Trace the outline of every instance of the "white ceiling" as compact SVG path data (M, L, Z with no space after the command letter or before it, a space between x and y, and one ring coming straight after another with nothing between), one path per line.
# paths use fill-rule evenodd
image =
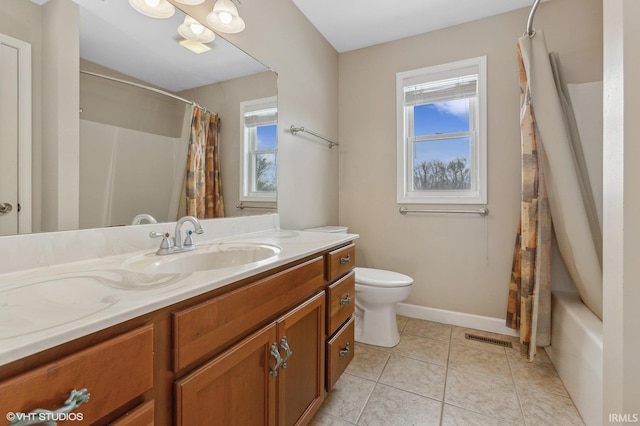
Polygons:
M176 9L175 15L167 19L156 19L145 16L134 10L126 0L74 0L80 6L80 56L84 59L91 61L174 92L180 91L264 71L268 68L219 36L208 45L212 50L198 55L179 45L178 41L182 39L177 32L177 28L184 20L184 13Z
M405 0L399 1L377 0L292 0L307 18L338 52L344 52L435 30L525 7L531 7L533 0ZM523 34L526 27L526 20L523 24Z
M150 18L139 13L132 8L127 0L72 0L80 5L80 54L82 58L170 91L175 92L253 74L267 70L266 66L248 55L219 36L212 42L207 44L211 50L198 56L177 43L181 38L177 32L177 28L184 20L184 13L176 9L175 15L167 19L158 19ZM31 0L35 3L44 4L49 0Z

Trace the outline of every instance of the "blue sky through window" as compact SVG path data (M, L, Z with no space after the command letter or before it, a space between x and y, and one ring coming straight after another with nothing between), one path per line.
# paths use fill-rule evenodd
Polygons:
M276 132L277 134L277 125L257 126L257 150L274 149L277 147Z
M420 136L469 131L469 98L414 106L414 136ZM458 157L470 159L470 143L469 138L458 138L454 139L445 139L429 141L416 142L415 148L414 166L424 161L438 160L448 162Z

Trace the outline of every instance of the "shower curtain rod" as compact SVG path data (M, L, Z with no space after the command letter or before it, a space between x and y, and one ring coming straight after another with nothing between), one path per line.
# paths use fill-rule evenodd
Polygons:
M535 31L533 29L533 20L538 6L541 0L535 0L534 4L533 4L529 14L527 22L527 26L525 34L531 38L535 35Z
M195 102L178 96L165 91L144 85L113 77L101 74L83 70L80 70L80 73L89 75L113 81L129 85L164 95L191 105L201 109L202 111L210 112L205 108L201 106Z

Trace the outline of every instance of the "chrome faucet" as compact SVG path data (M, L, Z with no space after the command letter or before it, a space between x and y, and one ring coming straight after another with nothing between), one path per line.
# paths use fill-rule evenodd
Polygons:
M179 249L186 248L183 251L196 249L191 236L192 232L189 230L185 239L183 243L182 241L181 230L183 225L187 222L189 222L194 226L194 231L198 234L202 234L204 231L199 220L193 216L184 216L177 221L175 230L174 235L174 246Z
M168 232L166 233L150 232L149 236L152 238L162 237L162 241L156 254L163 255L184 252L194 250L196 248L192 238L192 234L194 231L198 234L202 234L204 231L199 220L193 216L184 216L177 221L173 239ZM190 222L193 226L194 230L188 229L186 238L182 241L182 227L186 222Z

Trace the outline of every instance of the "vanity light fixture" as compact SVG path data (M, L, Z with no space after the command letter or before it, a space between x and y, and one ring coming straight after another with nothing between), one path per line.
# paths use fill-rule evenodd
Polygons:
M129 0L130 5L139 12L149 17L162 19L169 18L174 15L175 11L175 7L170 3L166 0Z
M243 31L245 27L243 19L239 16L237 8L232 0L217 0L212 11L208 14L207 19L208 24L216 31L227 33L237 33Z
M183 24L178 26L178 33L183 37L188 40L197 42L202 43L208 43L214 40L215 36L214 32L201 24L195 19L188 15L186 15Z

